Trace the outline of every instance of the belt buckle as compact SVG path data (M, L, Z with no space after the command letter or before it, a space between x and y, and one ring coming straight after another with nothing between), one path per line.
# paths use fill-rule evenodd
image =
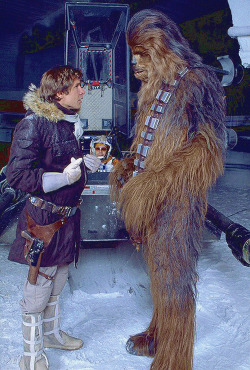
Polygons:
M32 205L33 203L33 206L36 200L36 197L32 196L30 196L29 199Z
M63 216L67 217L71 217L70 216L72 210L72 207L65 206L63 210Z

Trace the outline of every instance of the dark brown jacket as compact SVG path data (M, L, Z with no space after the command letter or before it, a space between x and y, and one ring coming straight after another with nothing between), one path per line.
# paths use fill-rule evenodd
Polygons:
M58 105L42 101L39 96L39 90L32 86L24 98L24 105L28 110L25 118L17 124L14 134L9 161L7 168L7 179L11 187L15 188L39 197L60 206L76 206L86 182L86 169L82 164L82 176L80 180L69 186L65 186L55 191L47 193L43 193L42 182L42 176L44 172L63 172L63 169L70 163L71 157L80 158L82 154L77 141L74 135L74 124L64 119L64 113L70 114L74 112L67 112ZM53 237L45 251L42 258L41 266L51 266L71 263L74 259L76 249L75 248L76 240L79 245L80 235L80 210L78 210L74 216L68 218L66 222ZM26 263L23 252L24 248L25 240L21 235L21 230L26 230L26 222L25 209L37 224L42 225L50 224L63 217L46 211L34 206L28 200L18 222L16 238L10 250L9 257L10 260L21 263Z

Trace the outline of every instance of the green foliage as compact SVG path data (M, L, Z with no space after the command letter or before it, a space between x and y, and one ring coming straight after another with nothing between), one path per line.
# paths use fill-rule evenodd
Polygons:
M185 22L179 26L185 38L187 38L195 51L201 55L206 63L215 61L218 56L225 55L237 55L239 47L237 41L229 37L227 33L229 27L232 25L231 20L231 15L228 9L218 11L211 14L205 15L199 18Z
M228 110L227 114L230 115L250 115L249 103L250 99L250 73L249 69L244 69L244 77L242 81L239 85L225 87Z
M198 54L202 56L204 63L221 69L221 64L217 61L217 57L225 55L229 55L236 65L240 64L239 53L239 45L237 40L230 37L227 32L232 25L231 14L228 8L196 19L187 21L180 25L181 30L185 38L189 41L191 46ZM244 69L245 76L239 85L232 85L225 88L227 103L228 106L227 115L250 115L248 104L250 95L249 87L250 85L250 74L248 69Z
M20 54L29 54L38 52L47 49L55 47L64 43L64 23L59 19L55 21L52 27L49 28L39 24L35 25L32 30L32 34L24 33L21 38L20 45Z

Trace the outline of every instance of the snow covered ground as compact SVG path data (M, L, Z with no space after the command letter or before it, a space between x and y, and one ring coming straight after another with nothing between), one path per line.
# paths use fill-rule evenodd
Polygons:
M138 253L129 242L124 242L113 248L81 250L81 257L78 269L71 268L69 280L61 296L62 328L74 335L82 338L84 342L83 348L77 351L70 352L51 349L47 351L51 370L146 370L150 368L151 359L129 355L125 349L125 344L129 336L145 329L151 319L152 307L147 270L140 252ZM249 278L250 268L241 265L233 256L222 233L221 240L204 241L204 249L198 264L199 275L197 307L197 332L196 336L194 370L250 370L250 349ZM21 317L18 303L22 296L22 288L27 272L27 267L7 261L9 247L3 240L0 249L0 370L17 370L22 350ZM218 182L210 194L210 204L236 222L250 229L250 194L249 190L250 170L250 153L232 152L228 153L225 174Z

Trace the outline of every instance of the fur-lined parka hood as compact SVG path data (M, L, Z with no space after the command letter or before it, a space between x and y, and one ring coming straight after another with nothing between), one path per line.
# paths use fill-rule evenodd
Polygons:
M34 113L40 117L43 117L53 122L57 122L64 119L64 114L54 103L50 103L45 101L41 98L40 91L39 87L38 89L33 83L29 87L29 91L25 94L23 99L24 107L27 110L31 109Z

